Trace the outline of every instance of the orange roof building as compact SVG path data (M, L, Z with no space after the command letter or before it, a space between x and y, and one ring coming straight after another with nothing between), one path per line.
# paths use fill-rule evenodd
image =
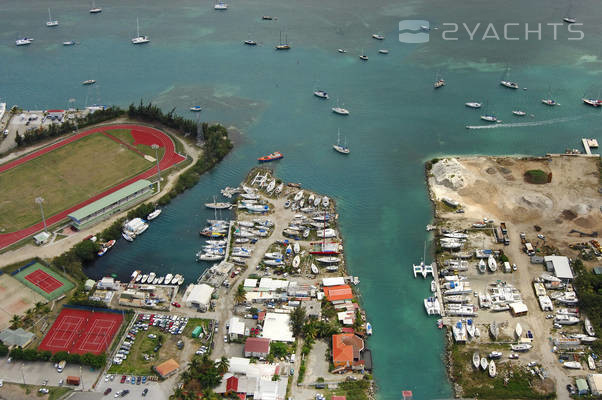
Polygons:
M154 370L159 374L161 378L165 379L170 376L176 373L179 369L179 365L174 359L170 359L154 367Z
M336 334L332 336L332 358L335 369L340 368L351 368L363 365L363 361L361 359L361 352L364 348L364 341L356 335L349 333L345 333L343 334Z
M349 285L336 285L338 286L325 287L323 289L326 297L328 301L332 301L351 300L353 297L353 293Z

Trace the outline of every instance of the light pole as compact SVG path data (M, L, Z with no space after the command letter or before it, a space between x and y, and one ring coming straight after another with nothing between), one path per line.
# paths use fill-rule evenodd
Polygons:
M153 144L152 143L151 148L155 150L156 158L155 156L157 167L158 185L158 192L160 192L160 182L161 180L159 163L158 154L159 145L155 144Z
M26 386L25 379L25 374L24 376L23 368L25 364L23 362L21 365L21 372L24 386L25 384Z
M35 202L40 206L40 209L44 227L44 232L48 231L47 230L47 228L44 214L43 207L44 198L40 197L36 197L38 198L35 198Z

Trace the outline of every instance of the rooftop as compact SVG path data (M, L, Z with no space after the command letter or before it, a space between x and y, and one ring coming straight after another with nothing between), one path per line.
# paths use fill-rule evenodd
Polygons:
M179 369L179 365L174 359L170 359L154 367L155 370L160 376L164 377L169 375L175 371Z
M544 260L546 264L551 263L554 269L554 273L558 278L563 279L573 279L573 275L572 271L570 267L568 258L564 256L545 256Z
M332 356L334 362L347 362L351 363L355 360L359 360L360 354L364 347L364 341L356 335L348 333L343 334L336 334L332 336L332 343L333 351Z
M269 353L270 347L270 339L268 338L250 337L246 339L244 348L244 352L255 353Z
M282 313L266 313L264 323L262 334L263 337L268 338L275 341L292 342L294 341L290 325L290 315Z
M324 290L325 295L328 301L348 300L353 298L353 294L351 289L349 285L336 285L338 286L325 287Z

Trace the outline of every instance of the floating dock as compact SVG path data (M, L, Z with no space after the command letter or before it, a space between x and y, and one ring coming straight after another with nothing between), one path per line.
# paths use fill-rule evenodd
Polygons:
M598 143L596 139L582 138L582 143L586 154L588 155L592 155L591 150L591 148L598 148Z

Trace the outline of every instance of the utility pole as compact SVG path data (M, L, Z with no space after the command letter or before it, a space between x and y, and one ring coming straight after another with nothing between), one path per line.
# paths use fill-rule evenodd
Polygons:
M160 172L160 168L159 164L158 153L159 145L155 144L153 144L152 143L151 148L155 150L156 158L155 156L157 168L158 184L158 192L160 192L160 183L161 179Z
M43 207L44 198L40 197L36 197L35 201L40 207L41 214L43 222L44 228L44 232L48 231L47 230L47 227L44 214Z

